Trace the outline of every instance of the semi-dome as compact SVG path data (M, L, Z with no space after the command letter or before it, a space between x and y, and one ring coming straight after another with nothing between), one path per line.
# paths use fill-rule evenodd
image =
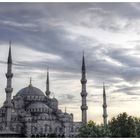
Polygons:
M29 86L22 89L17 93L17 95L24 96L32 95L37 96L44 96L44 93L39 89L31 85L29 85Z
M36 102L31 104L26 108L30 109L29 108L31 109L42 108L46 109L44 108L48 109L49 107L45 104L41 102Z
M51 112L52 110L45 104L41 102L36 102L31 104L27 107L28 112L29 111L34 112Z

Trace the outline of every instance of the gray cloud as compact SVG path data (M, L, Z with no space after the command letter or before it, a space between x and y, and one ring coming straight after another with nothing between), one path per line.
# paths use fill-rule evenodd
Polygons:
M119 93L122 92L128 95L140 95L139 93L138 93L140 89L140 87L133 86L133 87L132 86L131 87L130 86L125 86L123 88L119 88L119 89L113 91L113 93L117 93L117 92ZM138 92L137 91L138 91Z
M91 102L102 103L102 81L108 84L107 90L111 89L110 92L117 93L123 93L123 96L128 95L132 95L139 96L139 86L133 86L139 84L140 75L139 50L139 39L138 32L139 34L140 11L138 3L33 3L0 3L0 46L7 44L8 40L12 40L12 46L16 46L16 48L21 48L24 46L27 50L27 54L29 49L42 53L56 55L62 59L53 60L45 58L37 61L32 59L35 54L31 54L30 58L32 61L23 60L24 56L21 55L21 60L16 59L16 56L13 60L14 64L15 76L17 79L31 74L35 74L38 80L45 78L43 73L48 65L50 68L51 78L54 83L60 85L54 85L60 104L60 105L71 104L70 99L76 107L80 105L80 90L81 66L82 52L85 51L85 55L87 71L87 77L88 81L92 81L89 85L87 90L90 89L89 96L88 102L93 103ZM77 84L72 91L65 91L75 83ZM0 59L0 63L5 66L6 62L1 56ZM126 101L133 100L139 100L133 96ZM121 86L117 86L114 84L120 84L121 82L125 84ZM113 100L113 94L109 93L111 99ZM122 99L118 99L118 102L125 101ZM61 84L63 88L57 89ZM126 86L125 83L130 84L130 86ZM94 89L99 90L94 93ZM66 80L66 84L62 82ZM67 81L70 81L68 86ZM133 45L129 47L130 43ZM113 90L114 87L118 89ZM14 56L14 51L12 51L12 52Z

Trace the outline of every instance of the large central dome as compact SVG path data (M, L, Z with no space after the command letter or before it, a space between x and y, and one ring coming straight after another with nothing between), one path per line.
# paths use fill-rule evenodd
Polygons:
M24 96L32 95L35 96L44 96L44 93L39 89L31 85L29 85L29 86L22 89L17 93L17 95Z

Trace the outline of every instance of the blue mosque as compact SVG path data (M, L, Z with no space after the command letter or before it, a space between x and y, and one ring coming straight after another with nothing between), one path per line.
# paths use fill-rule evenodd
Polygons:
M42 91L38 88L33 86L31 81L30 79L30 84L25 87L21 89L13 96L12 95L13 90L12 85L12 77L13 79L14 75L12 72L12 59L11 42L9 45L9 50L7 64L7 71L6 76L7 80L7 84L5 89L6 99L0 109L0 137L78 137L79 132L79 128L87 123L87 108L88 110L87 102L86 98L88 94L86 90L86 85L87 81L86 76L86 70L84 54L83 53L81 72L81 94L79 90L79 96L81 96L81 121L77 122L74 121L74 114L70 114L65 111L64 113L59 107L58 108L59 103L57 99L53 97L53 98L50 97L49 80L49 71L47 71L46 84L46 91L44 92ZM107 125L107 106L106 101L105 86L103 86L103 121L104 125Z

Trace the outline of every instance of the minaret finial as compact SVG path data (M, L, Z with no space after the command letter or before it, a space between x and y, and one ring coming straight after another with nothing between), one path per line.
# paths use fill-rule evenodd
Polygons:
M87 111L88 107L86 101L87 92L86 91L86 82L87 84L86 75L85 60L84 56L84 52L83 52L82 67L82 76L81 80L82 88L81 94L82 100L81 111L82 109L82 123L85 125L87 122Z
M11 39L9 42L9 46L11 47Z
M46 87L46 92L45 90L46 96L50 97L49 96L50 94L50 90L49 77L49 67L47 67L47 74Z
M105 89L105 85L103 81L103 89Z
M103 120L105 128L107 125L107 108L106 97L105 86L103 82Z

